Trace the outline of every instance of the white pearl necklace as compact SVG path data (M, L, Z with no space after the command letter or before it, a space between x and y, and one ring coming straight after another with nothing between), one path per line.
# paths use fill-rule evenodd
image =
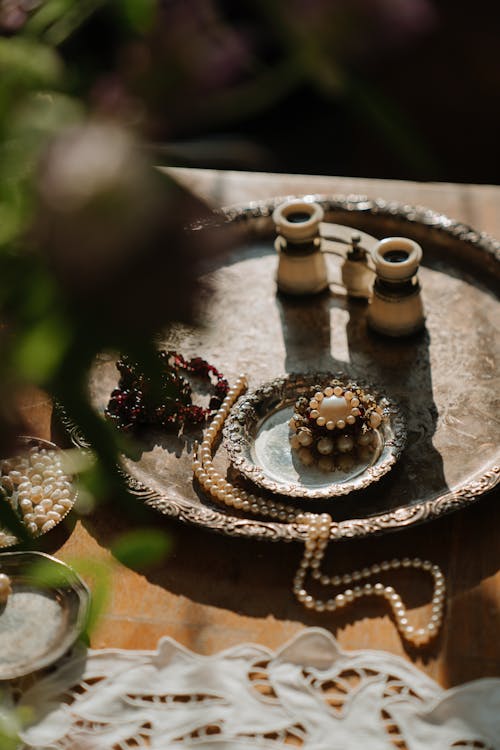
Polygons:
M387 601L392 610L397 628L403 638L414 646L423 646L436 636L442 626L445 597L445 578L438 566L418 558L386 561L340 576L329 576L321 573L321 565L330 539L336 539L338 528L328 514L315 514L301 511L294 506L263 498L242 489L228 482L215 468L212 461L213 446L234 403L247 388L246 376L240 375L228 393L210 426L206 431L201 446L194 445L193 472L202 489L214 500L222 502L229 507L290 523L304 524L308 526L303 557L293 581L293 592L298 601L306 608L320 612L337 610L363 596L381 596ZM400 568L411 568L427 572L432 576L434 584L431 615L426 627L416 629L408 622L407 611L399 595L392 586L385 586L381 583L357 585L358 583L382 572ZM315 599L304 587L308 571L321 585L348 586L343 592L327 600Z

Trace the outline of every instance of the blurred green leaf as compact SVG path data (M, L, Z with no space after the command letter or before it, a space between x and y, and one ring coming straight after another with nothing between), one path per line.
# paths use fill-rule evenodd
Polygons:
M74 510L77 515L81 517L87 516L91 514L95 511L97 503L96 495L88 491L83 481L80 478L76 484L77 492L74 506Z
M83 471L80 473L79 480L79 493L82 489L85 494L95 497L99 496L103 497L110 489L106 471L102 465L96 461L90 465Z
M42 38L49 44L57 46L64 42L97 10L110 0L46 0L29 18L24 29L25 33Z
M111 575L112 571L110 565L100 561L93 560L89 558L75 558L68 562L75 571L79 574L89 587L91 591L91 597L90 608L87 619L86 632L90 634L94 630L105 610L112 591Z
M64 472L69 475L74 475L79 474L89 469L95 463L95 457L91 452L78 449L75 448L62 451L61 456L61 464Z
M128 25L136 32L142 33L148 30L152 25L157 7L157 0L117 0L117 6L122 16Z
M56 51L45 45L34 40L21 37L0 38L0 90L12 85L26 89L37 86L43 87L50 86L61 82L63 73L63 65Z
M41 316L51 312L59 300L57 286L54 278L47 274L44 268L37 265L33 257L24 256L18 259L17 267L14 272L18 273L24 270L24 276L25 280L23 284L19 286L19 292L25 296L23 303L23 318L31 325L33 320L38 321Z
M80 123L84 116L85 110L83 104L75 98L66 95L55 91L35 91L27 95L13 110L9 119L9 131L18 139L36 134L44 137L55 134L63 129Z
M160 564L166 557L170 549L170 540L166 533L160 530L145 529L130 532L121 536L117 542L111 548L112 553L120 562L128 567L144 569L145 568Z
M30 175L32 170L33 162L31 155L28 151L26 142L22 139L15 137L7 140L0 144L0 162L2 166L0 173L0 188L4 201L18 204L20 200L20 196L16 191L20 182Z
M22 222L22 214L18 207L12 203L0 203L0 246L5 245L12 241L19 233L23 225Z
M24 28L25 33L37 36L42 36L44 32L63 17L65 13L69 12L75 4L75 0L45 0L32 14L28 19Z
M46 42L57 47L62 44L74 33L78 30L81 25L101 7L107 4L108 0L72 0L69 2L61 2L61 9L57 14L54 9L54 17L53 21L45 30L43 37ZM51 0L55 3L58 0Z
M6 717L3 713L0 716L0 747L4 750L19 750L20 744L20 740L17 732L12 733L12 732Z
M112 570L108 564L88 558L76 558L68 562L69 566L84 580L91 590L91 601L85 631L90 632L95 626L105 610L111 591L111 574ZM64 566L55 564L52 560L39 560L30 567L30 575L40 588L56 588L68 585L68 571Z
M21 718L17 709L12 705L7 693L0 689L0 748L3 750L18 750L20 743L19 733L21 729Z
M29 573L34 583L41 588L59 588L68 585L68 573L66 568L62 565L57 564L49 559L39 559L30 566Z
M57 370L68 348L71 332L61 316L54 314L40 320L18 338L13 354L13 364L21 377L39 385L44 385L50 380Z

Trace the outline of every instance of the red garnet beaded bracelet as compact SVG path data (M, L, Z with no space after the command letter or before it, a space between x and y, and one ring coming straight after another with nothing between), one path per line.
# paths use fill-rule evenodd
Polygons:
M174 351L159 350L158 355L161 371L159 384L144 372L139 365L128 357L122 356L116 365L120 375L118 387L111 394L105 414L120 430L130 432L142 427L155 426L179 430L183 425L200 425L207 421L217 412L229 389L229 383L216 368L200 357L195 357L187 360L180 354ZM192 388L185 375L205 381L213 389L207 408L192 403Z

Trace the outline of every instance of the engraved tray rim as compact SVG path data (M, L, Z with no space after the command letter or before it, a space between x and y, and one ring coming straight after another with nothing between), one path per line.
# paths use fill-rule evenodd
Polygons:
M466 224L426 207L381 199L371 199L364 195L310 194L286 195L228 206L213 211L213 218L192 224L194 231L217 225L236 225L250 232L258 230L252 224L269 223L275 207L284 200L297 197L320 203L325 212L344 212L361 218L366 215L377 216L409 225L409 229L425 230L438 243L444 239L467 246L484 257L485 263L500 269L500 241L486 233L475 230ZM332 539L357 538L395 531L438 518L446 514L469 506L500 483L500 457L497 463L492 463L481 473L459 487L440 495L363 518L354 518L337 522L332 526ZM186 498L174 498L148 487L123 470L130 491L149 506L172 518L231 536L276 541L305 541L307 530L306 524L265 521L230 514L209 505L195 504ZM75 425L68 419L63 410L59 409L60 418L75 445L88 448Z
M339 499L355 491L363 489L384 476L392 467L400 456L406 442L405 420L395 401L386 394L382 394L379 386L360 381L356 376L355 381L365 390L375 395L376 400L384 404L384 411L388 420L382 427L382 432L387 434L380 454L373 465L368 466L362 473L342 483L331 482L327 487L308 488L298 482L273 480L249 455L253 439L250 432L257 422L265 418L264 414L257 414L256 410L269 398L279 398L280 405L276 411L293 402L289 392L301 393L316 383L323 385L335 377L345 383L355 380L344 372L327 373L323 372L309 372L307 373L292 373L269 381L241 397L234 406L225 423L223 433L225 446L231 465L247 478L266 490L289 497L305 500L330 500Z

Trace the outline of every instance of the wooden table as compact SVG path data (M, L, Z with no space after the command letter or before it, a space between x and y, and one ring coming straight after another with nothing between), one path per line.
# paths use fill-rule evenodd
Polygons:
M68 562L86 558L101 564L109 576L109 599L90 641L93 647L154 648L159 637L167 634L198 653L210 653L248 640L276 648L304 627L313 625L329 629L345 649L376 648L406 656L445 687L480 677L500 675L500 546L497 541L500 527L500 492L494 492L467 510L423 526L382 537L340 543L329 550L326 568L342 572L386 558L409 555L429 558L441 565L448 580L447 614L443 631L436 644L421 653L405 650L383 601L366 599L352 605L341 613L311 614L298 605L290 593L291 580L303 549L297 544L277 544L229 538L177 523L150 511L146 523L169 531L173 549L163 566L144 572L123 566L109 553L109 546L120 533L130 529L130 522L120 517L119 509L107 507L76 522L70 536L54 535L49 551ZM500 237L500 187L417 183L377 180L172 169L170 174L214 207L279 195L311 193L354 193L426 206ZM426 577L403 571L391 579L411 609L411 618L425 617L431 589ZM50 415L47 402L34 399L28 408L34 428L41 437L50 438Z

